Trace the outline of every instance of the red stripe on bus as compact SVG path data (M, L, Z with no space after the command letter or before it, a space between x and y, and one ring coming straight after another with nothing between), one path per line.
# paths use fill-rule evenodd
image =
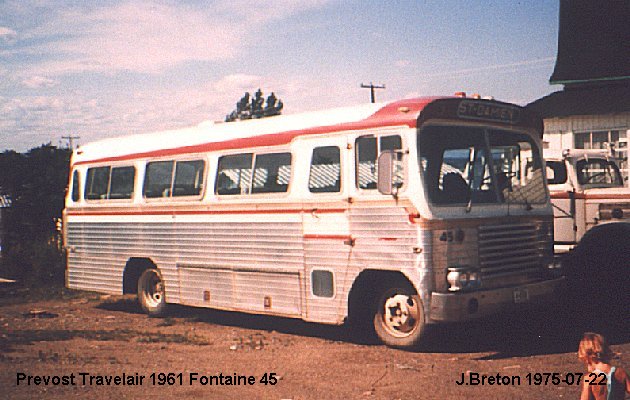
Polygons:
M576 199L589 199L598 200L615 199L630 200L630 194L616 194L612 193L608 194L597 194L579 193L575 193L574 195ZM549 196L553 199L570 199L570 192L562 191L564 192L551 192Z
M351 235L336 235L314 234L304 234L303 237L304 239L308 239L329 240L349 240L353 239Z
M565 191L561 191L563 192L551 192L550 194L550 198L553 199L569 199L570 197L570 193ZM574 195L576 199L584 199L586 196L582 193L576 193L572 194Z
M172 210L149 210L127 211L68 211L67 216L125 216L148 215L216 215L220 215L233 214L237 215L246 214L287 214L312 213L312 210L292 209L270 209L268 210L215 210L211 211L207 210L182 210L178 211ZM318 209L316 213L344 213L346 209Z
M630 194L586 194L585 197L587 199L619 199L626 200L630 201Z
M360 121L343 123L333 125L316 127L244 138L166 149L109 157L93 160L77 162L73 165L79 165L95 163L130 160L143 158L164 157L176 155L200 153L222 150L244 149L288 144L295 138L299 136L323 134L351 130L361 130L379 127L400 126L416 127L418 114L427 104L438 98L421 98L395 102L387 105L365 119ZM409 108L409 112L400 112L401 107Z

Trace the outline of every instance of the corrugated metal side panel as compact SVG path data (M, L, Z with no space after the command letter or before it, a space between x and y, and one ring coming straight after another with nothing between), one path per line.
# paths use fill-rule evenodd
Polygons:
M210 291L211 307L256 311L264 305L254 293L272 297L272 307L264 312L299 315L300 274L303 268L302 226L299 213L292 222L245 222L238 219L231 223L224 218L219 222L208 221L196 222L135 222L131 223L115 222L74 222L70 220L68 226L68 246L74 250L69 255L68 286L72 288L118 294L122 293L122 277L127 260L132 257L148 257L157 264L165 281L166 297L169 302L196 305L207 305L204 299L204 291ZM264 221L264 217L252 216L251 220Z
M159 243L143 243L143 238L152 234L157 235L165 235L164 227L157 224L127 224L100 222L80 222L69 219L67 230L67 245L71 249L68 255L68 288L118 294L122 294L122 279L125 265L131 255L138 256L145 256L156 253L154 249Z
M419 226L410 222L408 213L403 207L372 204L363 204L357 203L350 208L350 223L352 235L355 241L351 252L349 273L340 285L343 289L344 308L347 308L347 297L352 284L360 272L366 269L401 271L412 281L421 292L421 296L426 296L422 289L432 290L426 260L431 251L425 252L425 246L430 247L430 242L421 243L419 239ZM422 253L418 254L413 251L415 247L422 249Z
M340 306L342 302L342 296L347 295L345 289L348 284L347 280L350 249L349 244L344 243L344 238L316 239L308 239L304 240L306 270L305 277L306 285L305 285L307 313L303 318L313 321L336 323L342 322L345 314ZM324 298L315 296L312 291L312 273L316 270L330 271L333 275L334 293L332 298Z

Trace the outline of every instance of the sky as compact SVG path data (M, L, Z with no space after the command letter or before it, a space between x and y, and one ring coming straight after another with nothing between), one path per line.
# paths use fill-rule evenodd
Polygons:
M451 95L460 90L522 105L562 88L548 84L557 54L558 0L386 0L278 0L262 2L235 0L197 1L140 1L0 0L0 150L25 151L45 143L66 147L70 135L75 146L104 138L194 126L205 120L223 120L246 91L253 93L259 88L267 95L272 92L284 102L283 115L370 102L370 90L360 88L361 83L386 86L376 92L377 102L429 95Z

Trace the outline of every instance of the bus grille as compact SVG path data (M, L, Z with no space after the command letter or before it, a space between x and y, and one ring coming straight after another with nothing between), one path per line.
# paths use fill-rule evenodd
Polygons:
M539 236L539 231L536 224L517 224L482 226L478 227L479 249L479 261L482 277L487 278L497 278L514 275L531 273L540 271L544 250L544 243Z

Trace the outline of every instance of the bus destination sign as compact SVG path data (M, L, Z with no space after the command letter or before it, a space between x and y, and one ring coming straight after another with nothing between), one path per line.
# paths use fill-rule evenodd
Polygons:
M462 100L457 109L457 115L461 118L484 120L501 122L511 124L517 124L520 119L521 113L519 108L512 106L484 101Z

